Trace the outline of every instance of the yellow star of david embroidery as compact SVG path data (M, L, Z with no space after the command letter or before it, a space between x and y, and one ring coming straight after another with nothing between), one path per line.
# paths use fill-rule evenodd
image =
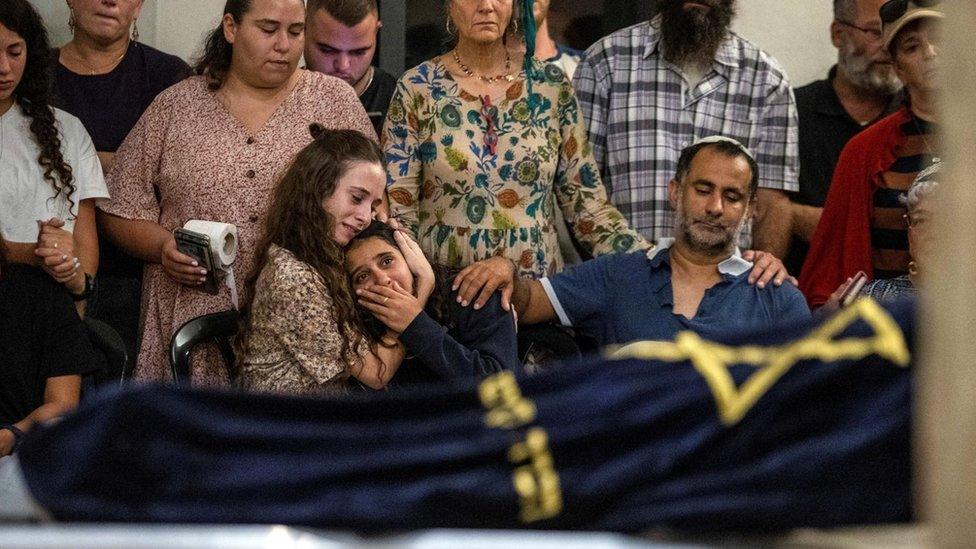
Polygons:
M884 309L870 298L862 298L832 317L804 338L782 346L766 347L753 346L731 347L704 340L693 332L680 332L674 341L641 341L606 350L607 356L612 359L632 358L678 362L689 360L706 382L715 399L720 420L728 426L738 423L767 391L799 361L813 359L827 362L841 360L858 360L874 354L902 367L908 367L911 358L901 330ZM852 338L836 339L843 331L859 320L866 322L873 329L873 336L866 338ZM754 365L757 370L738 389L727 367L734 364Z

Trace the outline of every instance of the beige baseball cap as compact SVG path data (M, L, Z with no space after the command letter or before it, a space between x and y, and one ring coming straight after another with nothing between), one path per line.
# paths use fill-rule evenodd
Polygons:
M881 6L880 11L883 27L883 49L889 50L893 40L904 27L914 21L925 18L944 19L944 13L937 7L941 0L890 0Z

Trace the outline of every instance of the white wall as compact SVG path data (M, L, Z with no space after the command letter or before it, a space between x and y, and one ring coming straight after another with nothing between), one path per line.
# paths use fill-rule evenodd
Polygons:
M158 49L178 56L189 61L201 53L203 42L207 33L216 27L220 19L225 2L224 0L145 0L144 10L154 6L156 14L155 43L149 44Z
M795 85L801 85L815 79L823 78L837 56L829 41L828 29L832 16L832 3L828 0L739 0L740 14L733 27L739 34L755 42L779 60ZM189 60L199 53L205 34L216 25L225 0L145 0L139 26L142 41L157 48ZM69 35L67 25L68 11L64 0L30 0L43 15L53 36L52 42L58 45L68 41ZM380 0L384 2L406 0Z
M739 0L739 16L733 26L737 33L755 43L776 58L786 70L793 86L800 86L814 80L825 78L828 70L836 60L837 53L829 41L829 27L832 20L832 2L828 0Z

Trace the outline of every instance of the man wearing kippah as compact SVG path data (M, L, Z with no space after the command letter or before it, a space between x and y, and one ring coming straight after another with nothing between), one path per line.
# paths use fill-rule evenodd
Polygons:
M660 14L653 19L613 33L589 47L573 78L595 157L612 203L644 237L653 242L671 235L673 214L668 206L668 184L682 150L700 138L713 135L731 136L754 151L759 168L760 186L756 198L754 223L751 232L751 249L765 250L784 258L790 233L790 204L785 192L797 190L798 163L796 106L785 72L771 56L729 30L736 8L736 0L660 0ZM750 246L750 230L747 224L741 246Z
M671 232L675 238L663 238L649 251L605 255L541 280L515 279L512 303L516 308L520 324L531 324L556 319L593 337L601 347L639 340L672 340L680 331L691 330L707 337L730 331L748 331L804 320L811 316L800 291L791 284L761 288L747 283L751 264L741 257L735 243L755 204L759 171L752 153L739 143L726 137L712 136L682 150L675 174L668 184L669 202L676 212Z
M909 260L907 227L903 219L906 209L900 198L921 170L938 161L939 144L934 125L938 122L937 96L940 82L939 68L940 32L943 15L938 6L940 0L889 0L879 9L883 28L883 47L890 53L896 74L904 84L908 99L902 108L871 126L849 141L840 156L823 211L800 277L800 286L812 307L821 306L839 285L859 271L864 271L870 279L894 278L908 273Z

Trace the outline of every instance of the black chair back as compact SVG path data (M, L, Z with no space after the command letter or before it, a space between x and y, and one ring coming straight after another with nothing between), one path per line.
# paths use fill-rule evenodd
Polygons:
M237 334L239 317L238 311L231 310L222 312L204 315L190 320L177 330L170 343L170 361L173 378L176 383L183 384L189 384L190 376L190 354L197 345L208 343L215 343L228 369L232 368L235 360L232 339Z
M128 356L124 341L117 331L110 326L93 318L87 317L83 321L93 349L100 354L104 361L103 367L92 374L90 380L86 379L85 383L96 386L111 382L120 384L132 374L127 370Z

